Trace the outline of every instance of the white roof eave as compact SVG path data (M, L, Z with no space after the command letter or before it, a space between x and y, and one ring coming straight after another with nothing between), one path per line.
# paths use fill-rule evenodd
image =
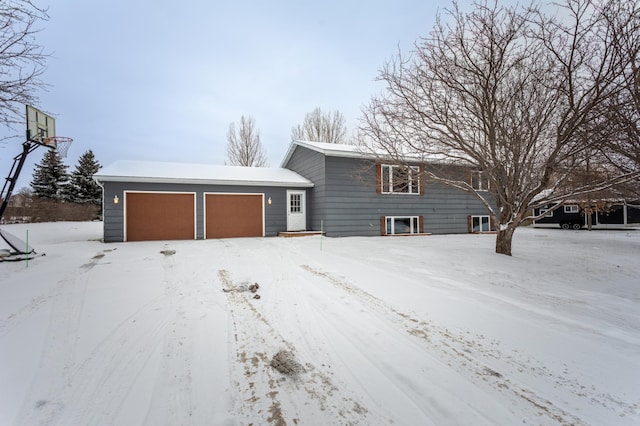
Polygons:
M285 181L270 181L266 180L262 181L226 180L220 179L208 179L186 178L151 177L129 176L119 176L95 175L94 179L99 182L124 182L147 183L170 183L207 185L224 185L247 186L276 187L314 187L313 183L309 181Z

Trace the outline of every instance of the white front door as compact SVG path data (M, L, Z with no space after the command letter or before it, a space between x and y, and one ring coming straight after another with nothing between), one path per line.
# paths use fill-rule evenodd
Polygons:
M306 231L306 214L305 191L287 190L287 231Z

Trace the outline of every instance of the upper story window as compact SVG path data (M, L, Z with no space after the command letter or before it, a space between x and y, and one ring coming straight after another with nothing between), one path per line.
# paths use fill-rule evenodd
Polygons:
M408 194L421 194L420 170L419 167L415 166L388 165L383 164L380 168L380 192L387 194L397 193Z
M480 171L472 171L471 174L471 185L474 190L479 191L489 191L489 181L488 177L484 172Z

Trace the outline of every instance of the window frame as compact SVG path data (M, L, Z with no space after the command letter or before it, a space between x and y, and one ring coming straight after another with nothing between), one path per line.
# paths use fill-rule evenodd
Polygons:
M553 217L554 215L554 210L553 210L549 208L540 208L539 211L539 215L537 216L548 217ZM545 216L542 216L543 215Z
M403 166L395 164L380 164L380 185L379 189L381 194L422 195L422 184L420 176L420 166ZM406 182L402 182L394 184L394 176L399 176L406 172L400 168L408 170ZM406 191L400 190L407 187Z
M485 172L481 171L472 171L471 174L470 183L473 190L478 191L490 191L490 182L488 177L487 177ZM483 183L487 183L484 186Z
M579 206L576 204L570 204L562 206L564 207L564 213L569 214L578 214L579 212Z
M490 215L470 215L470 233L484 233L491 232L491 219ZM478 219L480 230L474 230L474 219ZM487 230L482 227L486 222L482 219L486 219Z
M385 231L384 235L413 235L420 234L420 216L384 216ZM407 218L409 221L409 232L396 232L395 225L397 220L406 220Z
M292 213L303 213L302 198L302 194L300 193L290 193L288 199L289 197L289 212Z

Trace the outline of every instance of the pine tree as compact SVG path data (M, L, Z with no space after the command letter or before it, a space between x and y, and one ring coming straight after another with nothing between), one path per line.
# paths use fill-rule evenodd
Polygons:
M66 187L70 178L67 172L67 167L63 162L56 150L48 150L44 156L40 164L36 164L31 186L35 195L41 198L55 200L65 200L67 192Z
M96 159L92 151L88 150L80 157L76 166L70 177L70 183L66 189L66 198L70 201L77 203L95 204L100 205L102 198L102 191L99 185L94 181L93 176L102 167Z

